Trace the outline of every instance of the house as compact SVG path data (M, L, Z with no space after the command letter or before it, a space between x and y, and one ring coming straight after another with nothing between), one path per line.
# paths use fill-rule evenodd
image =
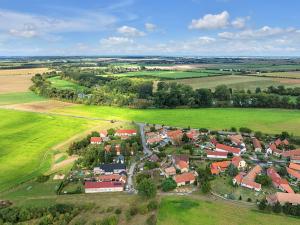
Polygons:
M104 138L108 136L108 132L105 130L103 130L99 132L101 138Z
M172 166L165 169L166 178L167 177L171 176L176 175L176 171L175 167Z
M280 157L282 155L283 151L279 149L278 150L277 148L273 150L273 155L277 156L275 157Z
M182 154L180 155L174 155L172 156L172 160L173 164L178 164L179 161L185 161L188 165L189 163L189 156L187 155Z
M119 144L115 145L115 147L116 155L120 155L121 153L121 146L122 145Z
M282 155L282 156L287 158L288 157L296 156L300 156L300 149L295 149L297 150L292 150L283 152Z
M243 177L247 174L244 172L240 172L239 174L238 172L238 176L237 174L233 179L233 184L235 184L240 185L243 179Z
M176 169L177 168L182 173L188 172L189 168L189 164L185 161L181 160L179 161L175 164Z
M242 180L240 185L244 187L246 187L250 189L254 189L256 191L260 191L261 189L261 184L255 182L255 179L257 175L261 173L262 169L259 165L257 165L251 169L246 176L244 176Z
M285 138L282 142L282 144L287 146L288 144L289 146L289 141L286 139Z
M156 154L152 154L149 159L149 161L154 162L158 162L160 159L159 158Z
M290 193L286 193L278 192L272 195L267 196L267 200L268 204L273 205L277 203L278 202L282 205L284 205L286 203L291 203L293 205L299 205L300 203L300 194Z
M242 169L246 169L245 168L247 165L245 160L244 160L239 156L234 156L232 159L232 164L240 170Z
M280 189L282 191L289 193L294 193L293 189L289 186L289 184L287 180L280 177L280 176L273 167L271 167L267 169L267 174L271 179L274 187Z
M292 163L296 163L300 164L300 156L291 156L290 159L291 164Z
M267 149L266 152L267 154L272 155L273 154L273 150L274 152L277 148L277 146L273 143L271 143Z
M243 139L242 135L238 134L236 135L229 135L228 137L234 145L239 146L243 143Z
M124 164L116 163L112 163L110 164L102 164L98 167L95 167L94 170L94 174L107 174L105 175L114 174L120 174L125 172L126 174L126 165Z
M191 140L194 141L198 139L200 132L199 134L199 130L193 129L192 129L186 133L187 137Z
M227 158L227 154L229 153L225 152L218 152L206 150L207 158L212 159L225 159Z
M125 184L127 179L126 180L126 176L117 174L112 174L110 175L101 175L96 177L97 181L100 182L121 182Z
M146 141L148 145L151 145L159 143L162 141L162 138L158 136L159 137L155 137L147 139L147 141Z
M123 191L124 187L124 183L120 182L112 182L108 181L110 182L85 182L85 193L91 193L108 192L118 192Z
M90 139L90 143L93 144L101 144L103 140L102 139L101 137L91 137Z
M115 136L118 136L122 138L120 139L127 139L129 137L137 135L137 131L132 129L133 130L117 130L115 134Z
M219 142L216 146L216 147L215 151L220 152L224 152L231 153L235 156L240 156L241 152L241 149L229 146L223 144L219 144Z
M287 172L290 177L294 179L296 179L297 182L300 181L300 171L294 170L290 168L286 167Z
M261 142L256 138L252 138L252 141L255 152L261 152L262 150Z
M182 139L183 134L182 130L173 130L171 131L167 131L167 135L170 139L173 145L180 143Z
M189 184L193 184L194 183L196 178L194 173L190 172L189 173L185 173L177 175L176 174L173 178L175 182L176 182L178 187L181 186Z
M230 161L223 161L219 162L213 162L210 166L211 174L214 175L218 175L220 173L225 171L231 163Z
M297 171L300 171L300 165L299 164L291 163L289 164L289 168Z
M277 147L281 145L282 143L282 142L278 137L278 139L274 141L274 143Z

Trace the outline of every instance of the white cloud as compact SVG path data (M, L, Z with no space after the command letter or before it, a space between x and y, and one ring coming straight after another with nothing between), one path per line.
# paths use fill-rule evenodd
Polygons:
M246 25L246 21L250 19L249 17L244 18L240 17L237 18L231 22L231 23L234 28L241 29L245 27Z
M116 18L114 16L99 12L90 12L82 11L74 13L75 15L71 17L56 18L42 15L31 14L5 10L0 10L0 32L5 32L11 35L28 38L48 34L55 33L78 32L83 32L106 29L112 25L116 22Z
M189 29L218 29L225 28L229 23L229 18L230 16L228 12L226 11L221 12L223 13L217 14L208 14L199 19L193 19L190 25L189 24Z
M202 44L209 44L214 42L217 40L215 38L204 36L198 38L198 42Z
M131 39L126 37L107 37L109 38L105 38L100 40L100 44L104 46L110 46L121 45L128 44L132 44L135 42Z
M130 37L137 37L144 36L145 34L145 33L141 31L136 28L128 26L122 26L117 29L118 33L119 33L125 36Z
M156 30L157 28L158 27L154 24L150 23L145 23L145 29L150 32L152 32Z

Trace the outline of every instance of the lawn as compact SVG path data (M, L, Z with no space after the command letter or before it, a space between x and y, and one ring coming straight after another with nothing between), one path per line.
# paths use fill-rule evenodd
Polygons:
M184 71L178 71L174 70L166 71L168 70L164 70L162 71L146 71L130 72L118 74L112 74L112 76L116 76L135 77L149 77L169 79L179 79L197 77L215 76L222 75L227 75L232 74L228 72L224 72L217 70L204 70Z
M0 117L5 119L0 120L0 174L0 191L14 186L22 182L24 182L48 170L51 164L51 147L69 138L75 134L86 129L91 126L91 122L83 119L58 116L50 116L41 114L8 110L0 110Z
M200 88L204 88L215 89L216 86L221 85L226 85L230 88L240 90L247 90L249 89L253 91L258 87L265 89L272 85L274 86L283 85L287 87L300 87L300 80L281 78L264 77L250 76L245 76L229 75L231 76L212 77L194 78L177 80L177 82L183 84L191 86L194 89Z
M122 108L115 107L97 106L77 105L69 107L55 110L53 112L76 115L109 119L123 120L145 122L159 124L182 127L186 127L190 126L196 128L223 129L228 129L232 127L248 127L255 131L260 131L272 134L280 133L283 131L287 131L295 135L300 136L299 123L300 125L300 110L268 109L249 109L227 108L192 109L151 109L145 110Z
M32 92L21 92L19 93L14 93L0 94L0 105L6 105L22 103L27 103L32 102L45 100L46 99L42 97L37 95Z
M265 214L252 210L244 206L240 206L219 201L211 201L195 200L190 197L164 197L161 202L158 215L158 225L180 225L184 224L191 225L197 224L210 225L265 225L269 224L286 225L299 224L299 219L288 217L283 215Z
M55 76L57 77L53 77L48 79L51 83L53 87L60 89L72 89L78 91L83 91L88 88L79 85L73 82L61 79L60 76Z

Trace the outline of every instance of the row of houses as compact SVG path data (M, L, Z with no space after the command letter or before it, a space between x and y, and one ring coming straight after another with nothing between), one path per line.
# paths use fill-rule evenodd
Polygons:
M137 130L133 129L121 130L122 129L118 130L117 130L114 135L121 138L122 140L127 139L130 137L137 135ZM109 140L108 133L108 132L104 130L99 132L100 136L98 137L91 137L90 139L90 143L93 144L100 144L104 142Z
M215 162L211 163L210 168L212 176L213 175L217 175L225 171L226 171L230 164L232 164L239 170L243 170L245 169L247 165L245 160L244 160L239 156L234 156L231 161L223 161Z
M247 174L244 172L240 172L237 176L233 178L233 184L236 184L241 186L244 187L255 190L256 191L260 191L261 189L261 184L255 182L255 179L258 174L261 174L262 170L262 169L259 165L255 165Z

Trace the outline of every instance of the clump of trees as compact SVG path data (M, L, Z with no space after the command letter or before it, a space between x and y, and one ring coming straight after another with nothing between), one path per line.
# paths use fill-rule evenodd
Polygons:
M284 214L289 215L295 216L299 217L300 215L300 205L293 205L290 203L286 203L283 205L282 205L278 202L277 202L273 205L268 205L266 199L262 199L257 205L259 210L266 211L271 211L278 214L279 213L283 212Z
M162 182L161 187L164 192L167 192L175 189L177 186L176 182L171 178L168 178L166 179Z
M138 194L143 197L148 198L153 198L155 197L157 192L157 188L153 180L148 178L145 178L140 181L137 186Z

